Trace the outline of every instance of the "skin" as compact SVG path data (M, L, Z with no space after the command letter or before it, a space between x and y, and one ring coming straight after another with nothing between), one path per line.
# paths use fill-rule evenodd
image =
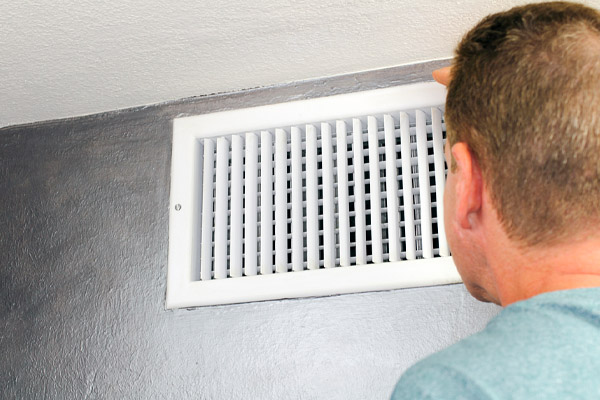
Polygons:
M451 78L451 67L445 67L440 69L434 70L432 74L434 79L438 82L446 86L448 86L449 83Z
M492 203L490 193L476 159L466 142L457 142L450 148L447 143L445 150L446 159L454 158L456 165L455 171L449 171L444 193L445 225L448 242L457 268L469 292L479 300L505 306L547 292L579 288L600 287L600 232L594 231L585 232L567 242L548 246L525 247L522 243L509 239ZM447 67L433 72L433 79L446 86L451 80L451 68Z

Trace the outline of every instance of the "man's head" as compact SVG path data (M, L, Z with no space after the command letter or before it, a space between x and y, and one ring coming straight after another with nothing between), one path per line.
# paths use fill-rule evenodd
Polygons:
M487 17L467 34L457 48L448 93L445 114L449 144L465 143L481 170L482 182L486 187L503 228L510 239L524 246L544 246L562 242L582 232L598 229L600 222L600 12L572 3L557 2L527 5Z

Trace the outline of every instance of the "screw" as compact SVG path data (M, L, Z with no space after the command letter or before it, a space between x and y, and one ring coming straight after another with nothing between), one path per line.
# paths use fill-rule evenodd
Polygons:
M181 210L181 206L180 204L176 204L175 206L175 210L177 211Z

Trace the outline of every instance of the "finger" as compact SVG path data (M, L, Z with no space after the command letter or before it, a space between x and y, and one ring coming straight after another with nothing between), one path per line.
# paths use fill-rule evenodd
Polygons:
M445 67L440 69L434 70L432 74L434 79L439 83L445 85L446 87L450 83L451 77L451 67Z

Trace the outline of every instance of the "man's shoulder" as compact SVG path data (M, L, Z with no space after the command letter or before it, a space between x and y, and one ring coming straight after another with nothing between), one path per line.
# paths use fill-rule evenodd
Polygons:
M484 330L460 342L419 362L403 375L397 386L394 399L413 398L460 398L469 399L504 398L503 394L511 398L542 398L548 382L559 385L563 382L572 382L562 386L560 390L579 384L579 394L591 390L600 396L600 384L595 377L600 366L600 288L574 293L557 293L545 295L509 306L490 322Z
M454 365L442 362L438 362L434 359L438 358L437 354L418 363L405 372L397 384L392 395L392 400L418 400L425 399L429 400L448 399L481 400L491 399L489 390L479 381L468 373L466 374Z
M445 398L478 399L486 399L490 398L487 382L496 381L507 367L505 363L509 362L516 345L526 347L527 338L523 340L515 340L514 336L507 336L501 333L505 328L506 321L502 315L507 310L503 310L484 330L420 361L405 372L396 386L393 399L441 399Z
M561 354L560 360L565 360L578 352L585 352L600 357L600 288L592 288L546 293L527 300L516 303L504 309L488 323L485 329L430 357L431 363L457 365L470 370L486 370L491 364L494 369L498 366L514 369L527 364L539 362L539 358ZM565 352L567 344L570 353Z

